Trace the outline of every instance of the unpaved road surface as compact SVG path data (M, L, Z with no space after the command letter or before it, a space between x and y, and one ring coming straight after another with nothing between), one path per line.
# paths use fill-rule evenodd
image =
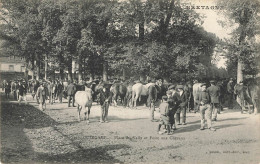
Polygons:
M190 163L260 163L260 115L241 114L238 110L231 110L225 109L218 117L218 121L212 124L218 130L214 132L208 130L200 131L200 118L198 113L187 113L187 125L179 125L173 135L159 135L156 133L158 122L153 122L149 121L149 110L145 107L141 107L137 110L133 110L121 107L110 107L109 112L109 123L99 123L100 106L95 103L91 109L90 120L89 126L85 121L78 122L77 117L77 109L73 107L68 108L66 103L61 104L57 103L51 105L47 103L47 110L43 111L39 110L35 101L31 100L28 105L19 105L13 101L6 101L2 98L1 105L1 163L8 163L88 163L86 162L97 163L107 162L114 163ZM159 120L159 113L155 112L155 117Z

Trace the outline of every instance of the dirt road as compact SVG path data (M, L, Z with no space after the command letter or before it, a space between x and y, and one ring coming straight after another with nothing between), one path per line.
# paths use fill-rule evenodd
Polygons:
M25 163L80 163L93 162L134 163L138 162L153 163L260 163L260 119L259 115L242 114L237 110L231 110L225 109L218 117L218 121L212 124L218 130L214 132L208 130L200 131L200 118L198 113L187 113L187 125L179 125L173 135L159 135L156 133L158 122L153 122L149 121L149 110L145 107L141 107L137 110L133 110L121 107L110 107L109 112L109 123L99 123L100 106L94 104L91 110L89 126L85 121L77 122L77 111L75 107L68 108L66 103L61 104L57 103L51 105L47 103L47 110L43 111L39 110L37 105L34 101L30 101L29 105L18 105L17 102L7 102L2 99L1 106L1 161L4 163L14 162ZM159 119L159 113L155 113L155 117Z

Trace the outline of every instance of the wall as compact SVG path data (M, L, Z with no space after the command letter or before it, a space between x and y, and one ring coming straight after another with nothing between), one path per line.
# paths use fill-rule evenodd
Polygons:
M14 70L12 71L17 72L24 72L24 65L20 63L1 63L1 67L0 70L5 72L6 71L11 71L9 69L9 65L13 65L14 66ZM23 66L23 69L20 68Z

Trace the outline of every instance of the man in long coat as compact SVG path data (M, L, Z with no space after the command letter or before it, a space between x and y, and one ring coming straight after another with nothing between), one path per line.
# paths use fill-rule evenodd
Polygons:
M182 113L182 125L186 125L186 109L188 101L188 95L186 91L184 91L184 89L183 85L177 85L177 87L175 88L177 88L180 100L179 107L176 113L176 120L179 126L180 124L180 116Z
M217 113L220 113L220 107L219 109L220 105L219 107L220 104L219 103L220 89L217 85L216 87L216 82L213 80L211 80L210 83L211 85L207 90L210 96L210 101L213 115L212 120L212 121L216 121L217 117Z
M72 98L72 106L75 107L74 103L75 101L76 86L72 83L74 82L72 82L68 85L67 89L68 99L68 107L70 107L70 104Z

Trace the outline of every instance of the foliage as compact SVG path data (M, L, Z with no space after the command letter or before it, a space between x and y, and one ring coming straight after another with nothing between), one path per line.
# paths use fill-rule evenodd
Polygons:
M172 0L156 1L158 0L140 0L118 1L113 0L109 1L105 0L80 0L76 1L70 0L37 0L33 1L3 0L2 20L7 20L1 26L1 38L5 40L6 52L15 53L15 55L23 55L33 64L35 60L39 62L43 62L43 56L48 55L48 60L56 69L72 71L72 60L76 60L79 63L79 71L85 71L93 75L100 75L102 72L102 64L107 61L109 67L108 74L120 74L124 68L131 76L144 75L156 78L193 78L201 76L207 76L207 70L210 66L211 56L218 41L216 36L207 32L201 27L202 21L199 15L192 10L185 10L180 7L176 1ZM84 69L80 69L83 65Z
M227 52L225 54L228 60L227 67L230 73L235 73L237 68L237 63L240 59L243 63L243 73L247 75L256 75L259 71L259 43L257 43L256 38L259 34L260 24L259 25L260 19L260 2L257 0L242 0L238 1L238 0L234 1L228 0L226 1L220 0L218 4L226 6L226 10L223 10L221 14L225 15L227 19L224 21L230 22L225 25L230 26L234 29L231 34L231 38L226 41Z

